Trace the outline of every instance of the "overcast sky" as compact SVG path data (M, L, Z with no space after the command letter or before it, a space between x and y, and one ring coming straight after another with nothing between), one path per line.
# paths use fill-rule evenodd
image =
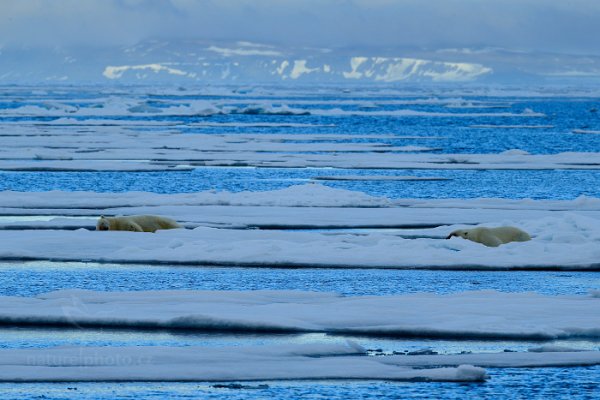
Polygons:
M526 51L544 51L600 55L600 0L0 0L0 46L131 45L148 38L184 38L210 40L240 40L271 43L280 45L330 47L425 47L431 49L493 46Z

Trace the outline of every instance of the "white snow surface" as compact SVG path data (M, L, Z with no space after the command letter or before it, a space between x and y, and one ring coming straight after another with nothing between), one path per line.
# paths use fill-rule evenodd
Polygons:
M330 176L318 176L311 178L314 180L337 181L437 181L452 180L451 178L437 177L432 177L428 176L424 177L416 176L403 176L369 175L332 175Z
M58 347L47 349L0 349L0 381L9 382L102 381L239 381L293 379L367 379L453 381L481 381L487 379L487 373L480 366L498 368L576 366L600 365L600 352L502 353L369 357L361 347L349 341L347 344L316 344L213 348L192 346L184 347L139 346L135 347Z
M501 199L443 200L389 199L313 184L308 184L270 192L209 192L169 195L142 193L107 194L86 192L0 193L0 213L5 215L0 222L0 259L37 259L61 261L134 262L175 264L268 266L484 269L538 268L553 269L599 269L600 215L600 199L584 197L568 201L505 200ZM151 214L168 216L193 229L159 231L155 234L131 232L71 230L78 227L92 228L99 214L114 215ZM443 239L455 229L472 227L476 224L491 227L507 225L522 228L533 237L532 241L505 244L495 249L459 238ZM372 229L360 232L342 231L353 228ZM391 231L378 231L374 228L396 228ZM44 230L18 230L18 228L44 228ZM314 229L334 228L343 230L318 231ZM290 229L308 228L313 230L295 231ZM56 219L49 219L46 215L55 215ZM270 228L262 230L239 228Z
M61 208L65 209L88 208L102 208L156 206L204 206L211 205L234 206L258 206L271 207L275 206L294 207L384 207L392 205L392 201L386 198L372 196L361 192L332 188L320 184L311 183L291 186L280 190L257 192L248 191L240 192L217 191L213 190L193 193L169 194L159 194L146 192L102 193L81 191L71 192L62 191L32 192L0 191L0 207L19 208ZM600 198L596 206L600 209Z
M252 230L221 229L204 227L159 231L155 234L117 231L92 231L81 229L73 231L53 230L0 230L0 259L13 260L90 261L96 262L166 264L266 266L325 267L467 269L598 269L600 233L598 219L571 214L560 217L549 217L509 224L520 227L533 235L532 241L508 243L497 248L491 248L459 238L441 239L458 226L451 226L438 238L404 238L399 234L384 232L346 233L310 231Z
M448 381L485 381L486 374L484 369L468 365L440 368L416 368L381 362L384 358L368 357L360 346L348 342L348 345L330 344L284 345L274 346L209 348L203 347L63 347L43 349L0 350L0 381L7 382L140 381L236 381L314 379L370 379Z
M293 291L158 291L102 292L82 290L62 290L31 297L0 297L0 323L14 325L80 327L84 326L153 329L180 329L204 331L239 332L313 332L355 335L403 336L429 338L463 338L530 340L540 340L600 337L600 298L592 296L551 296L532 293L508 293L493 291L473 291L443 295L432 293L421 293L387 296L355 296L345 297L334 293Z
M474 211L478 209L517 210L592 211L600 211L600 199L583 195L573 200L545 200L489 198L459 199L393 199L369 195L359 191L333 188L317 183L307 183L276 190L256 192L251 191L233 192L212 190L200 192L172 194L160 194L148 192L104 193L86 191L58 191L34 192L0 191L0 207L6 208L43 209L41 208L63 209L60 213L79 208L95 208L99 209L121 207L164 206L202 206L219 205L223 206L340 207L367 208L373 207L450 208L454 213L464 209Z

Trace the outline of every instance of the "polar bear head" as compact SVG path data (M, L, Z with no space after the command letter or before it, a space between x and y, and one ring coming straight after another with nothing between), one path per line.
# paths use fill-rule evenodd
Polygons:
M110 225L109 221L106 217L102 216L101 216L97 223L96 228L96 230L105 231L111 230L110 229Z
M445 238L448 239L449 239L453 237L461 237L465 239L470 239L469 236L469 231L471 230L464 229L460 229L452 232Z
M466 229L461 229L453 231L447 238L448 239L454 236L469 240L478 243L483 244L489 247L496 247L504 243L512 241L513 240L508 240L504 241L495 234L495 230L503 228L497 228L491 229L484 227L476 227L478 228Z

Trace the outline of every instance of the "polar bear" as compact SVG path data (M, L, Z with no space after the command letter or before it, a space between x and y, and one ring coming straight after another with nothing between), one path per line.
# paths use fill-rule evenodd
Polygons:
M531 239L530 235L526 232L518 228L510 226L501 226L503 227L492 228L480 227L469 229L461 229L453 231L446 239L449 239L454 236L459 237L483 244L489 247L496 247L502 244L513 242L523 242Z
M169 218L151 215L135 215L131 216L109 217L101 216L99 219L96 226L96 230L117 230L124 231L147 232L154 232L160 229L170 229L183 228L177 222Z

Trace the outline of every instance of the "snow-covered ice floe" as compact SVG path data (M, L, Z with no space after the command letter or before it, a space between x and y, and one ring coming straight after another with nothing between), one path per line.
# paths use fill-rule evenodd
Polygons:
M338 107L334 108L293 107L286 104L274 104L264 101L244 101L237 104L230 104L226 101L189 100L184 103L163 103L163 107L157 107L146 101L141 101L134 99L120 99L115 96L106 100L97 107L85 107L73 106L59 102L47 102L35 105L25 105L15 108L0 109L0 116L8 117L13 116L96 117L127 117L143 115L148 116L201 116L206 117L216 115L264 115L305 116L309 115L334 117L355 116L431 117L461 118L480 117L493 117L497 118L516 117L545 117L545 114L530 109L514 112L509 111L499 112L450 112L426 111L403 108L387 110L372 110L374 103L365 104L369 110L342 109ZM451 108L480 108L472 106L468 107L448 107Z
M446 381L463 382L482 381L486 379L485 369L468 365L449 367L416 368L411 366L402 366L400 362L382 362L384 358L367 356L365 350L353 343L347 344L319 344L213 348L201 347L62 347L43 349L0 350L0 381L7 382L117 381L231 381L321 379L378 379L408 381Z
M451 366L464 364L475 365L480 367L499 368L523 368L587 366L600 364L600 351L574 351L564 350L562 351L556 351L485 353L458 354L438 355L421 355L407 356L403 355L386 357L381 360L384 364L420 367L428 367Z
M188 228L207 227L229 229L309 230L336 230L343 234L343 229L396 229L381 238L400 238L408 230L444 239L453 230L484 224L490 227L505 225L531 226L530 220L551 218L543 222L548 224L554 221L555 227L541 225L535 232L550 234L579 234L578 228L585 219L594 224L600 217L600 210L582 210L575 214L559 210L515 209L489 208L471 209L444 207L326 207L244 206L229 205L165 206L127 206L87 208L0 208L0 229L94 229L98 216L149 214L165 215L175 219ZM560 219L565 220L565 226L561 227ZM552 229L562 229L553 233ZM550 239L556 241L555 236ZM313 232L319 234L326 232Z
M600 269L598 244L600 240L599 219L575 214L567 214L559 217L547 217L510 223L523 229L533 236L532 241L509 243L496 248L491 248L459 238L442 239L459 226L440 227L429 237L405 238L401 233L376 231L360 233L327 231L307 231L273 230L274 226L265 225L266 230L248 229L227 229L200 227L193 229L176 229L147 233L116 231L62 230L0 230L0 260L88 261L95 262L188 265L213 265L259 267L309 267L463 269L537 269L596 270ZM330 209L321 209L319 214L311 216L316 220ZM295 220L300 222L301 214L296 214ZM423 216L429 210L421 209Z
M234 206L291 207L366 208L435 208L452 209L451 212L457 212L461 209L534 210L577 211L600 211L600 199L583 195L573 200L549 200L486 198L460 199L393 199L369 195L363 192L329 187L318 183L308 183L275 190L257 192L253 191L234 192L210 190L201 192L169 194L162 194L147 192L106 193L86 191L60 191L34 192L0 191L0 207L18 209L61 209L60 213L73 209L104 209L124 207L189 206Z
M0 160L0 170L7 171L28 171L32 172L37 171L75 171L79 172L98 171L112 171L116 172L120 171L135 172L157 172L194 170L193 166L178 164L164 164L130 160L111 161L103 160L42 160L38 159L33 161L21 160Z
M452 355L402 355L370 357L357 343L347 342L347 344L316 344L213 348L192 346L186 347L141 346L135 347L60 347L45 349L0 349L0 381L9 382L110 381L235 381L321 379L371 379L427 381L474 382L486 380L487 374L483 367L497 368L590 366L600 364L600 352L594 351L574 352L548 352L458 354Z
M427 176L423 177L417 176L380 176L374 175L335 175L333 176L316 176L312 178L313 180L332 181L439 181L452 180L452 178L436 177L431 177Z
M592 293L587 296L551 296L532 293L506 293L494 291L473 291L442 295L433 293L422 293L388 296L343 296L333 293L292 291L158 291L100 292L81 290L63 290L30 297L1 297L0 322L4 325L29 326L95 327L141 329L163 329L250 333L305 332L423 338L541 340L581 338L600 338L600 297Z
M258 206L271 207L275 206L292 207L386 207L394 205L393 201L384 197L375 197L359 191L354 191L332 188L321 184L312 183L301 185L296 185L277 190L257 192L252 191L232 192L211 190L202 192L191 193L161 194L146 192L102 193L87 191L70 192L66 191L52 191L44 192L42 196L37 192L0 191L0 207L33 209L37 208L64 209L91 208L98 209L124 207L157 206L206 206L210 205L233 206ZM600 211L600 199L596 199L596 209ZM557 207L553 202L552 207Z
M496 154L435 154L430 152L440 149L423 146L390 146L379 143L283 143L261 146L266 149L253 148L246 142L239 141L240 145L249 145L245 149L235 150L231 143L224 143L220 149L178 148L163 144L153 148L113 148L84 150L76 155L66 148L32 147L25 149L6 148L0 154L0 170L32 170L57 169L78 171L101 170L112 171L142 171L141 164L147 164L149 170L167 170L175 167L189 169L199 167L240 167L320 168L416 170L600 170L600 153L588 152L573 152L550 154L528 154L521 150L513 150Z
M600 239L600 199L584 197L569 201L551 200L460 199L434 200L405 199L393 200L315 184L308 184L270 192L209 192L167 195L144 193L45 192L42 197L38 193L0 192L0 259L15 260L93 261L97 262L205 265L230 265L263 267L414 268L449 269L600 269L598 243ZM159 231L155 234L117 231L101 232L76 228L93 229L99 214L112 215L155 214L172 217L190 229ZM521 228L534 237L531 241L505 244L495 249L458 238L443 240L449 233L476 224L492 227L509 225ZM346 228L374 229L364 232L322 231ZM403 229L403 231L375 231L379 228Z

